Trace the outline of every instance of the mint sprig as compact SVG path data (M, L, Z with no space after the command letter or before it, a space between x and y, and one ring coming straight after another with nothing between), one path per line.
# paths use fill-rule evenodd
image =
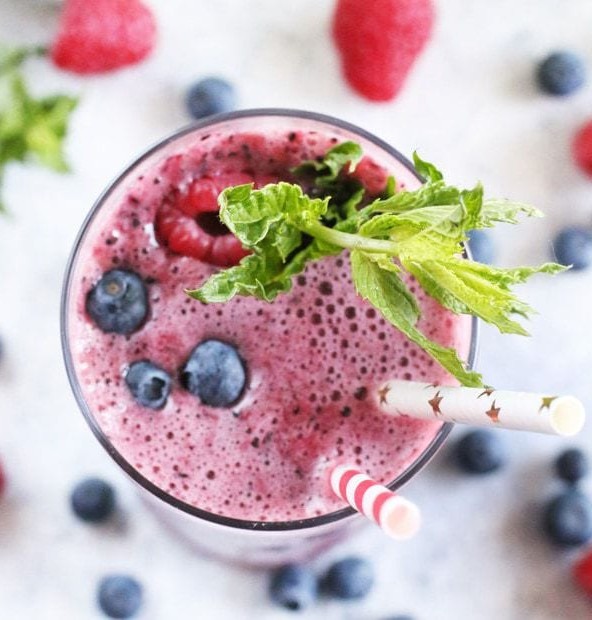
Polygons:
M405 272L412 274L427 293L453 312L476 316L497 327L503 333L528 334L514 316L527 317L533 310L513 293L512 286L523 282L536 273L558 273L566 268L553 262L536 267L506 269L493 267L462 258L463 246L471 229L491 227L499 222L516 223L519 216L538 217L541 212L525 204L504 200L484 199L482 185L466 190L447 185L437 167L414 156L415 167L427 181L415 191L392 191L365 206L363 191L356 189L344 201L335 201L332 196L314 197L305 194L299 185L282 182L256 190L250 185L227 188L219 197L221 220L252 253L235 266L214 274L199 289L187 291L189 295L204 302L224 302L236 295L248 295L271 301L279 294L290 290L293 276L301 272L308 262L349 250L353 282L357 292L379 310L384 318L422 348L463 384L469 386L482 386L482 375L468 369L454 349L443 347L432 341L416 327L420 312L416 299L400 276ZM351 160L361 158L361 150L351 148L353 143L345 143L328 152L323 162L307 162L294 171L299 174L317 173L316 185L320 190L344 180Z
M0 51L0 186L7 166L14 162L35 162L59 172L65 172L69 169L63 153L63 144L67 131L70 115L77 103L77 99L63 95L35 98L28 91L20 69L25 60L31 57L43 55L46 51L43 47L28 47ZM0 211L6 210L0 196Z

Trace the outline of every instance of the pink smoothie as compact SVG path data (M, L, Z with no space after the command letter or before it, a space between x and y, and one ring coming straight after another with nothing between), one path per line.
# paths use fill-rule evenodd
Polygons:
M140 175L124 179L123 188L108 199L85 236L73 276L68 326L75 372L95 420L116 450L147 479L172 496L201 509L242 520L283 521L318 516L344 507L332 493L327 479L331 467L341 462L356 465L377 480L387 484L412 464L431 443L442 423L389 418L378 412L374 388L389 377L452 384L454 379L386 322L368 304L356 296L351 283L346 255L312 264L295 282L292 291L270 304L251 298L237 298L227 304L205 305L186 296L184 289L199 286L216 268L207 262L174 253L155 237L153 224L161 209L187 193L194 179L252 178L258 183L290 178L289 168L305 160L322 155L338 140L333 136L299 130L265 135L212 133L199 139L176 156L166 156ZM210 337L232 343L246 364L248 381L241 399L231 408L207 407L180 385L177 374L196 345ZM103 333L85 312L85 297L103 273L117 266L137 272L147 285L150 307L147 322L130 336ZM164 409L154 411L136 404L123 378L131 362L149 358L173 377L173 388ZM430 337L467 355L471 333L470 319L448 313L410 282L424 311L419 327ZM382 189L388 172L366 159L356 173L372 194ZM398 169L387 171L397 177Z

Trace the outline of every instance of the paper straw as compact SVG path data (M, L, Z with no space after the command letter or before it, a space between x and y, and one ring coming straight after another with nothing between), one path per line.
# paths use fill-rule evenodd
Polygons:
M433 384L394 380L381 385L377 392L377 399L382 410L389 415L466 424L477 426L494 427L529 431L566 436L576 435L582 428L585 421L585 411L582 403L573 396L559 396L497 390L490 388L475 388L438 386Z
M369 477L358 470L347 466L336 466L331 474L330 481L334 493L345 501L353 508L381 527L384 532L393 538L401 540L410 538L418 531L421 519L418 507L408 500L394 493L384 486L377 483Z

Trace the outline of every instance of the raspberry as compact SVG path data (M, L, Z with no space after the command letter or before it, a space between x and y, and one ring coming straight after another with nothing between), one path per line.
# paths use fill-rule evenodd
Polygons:
M155 229L157 240L175 253L194 258L219 266L233 266L249 253L242 246L239 240L227 230L217 217L218 208L217 199L220 192L227 187L253 182L253 178L246 173L222 174L214 178L205 177L192 181L184 191L166 199L156 212Z
M357 180L365 186L366 190L370 196L378 196L385 190L388 177L387 171L383 168L375 163L368 157L363 157L354 170L350 175L352 178Z
M577 132L572 143L572 153L576 163L584 173L592 176L592 121L587 121Z
M575 563L572 570L574 579L576 582L588 595L592 596L592 550L588 550L588 552Z
M51 58L56 66L80 74L102 73L141 61L151 52L155 44L156 26L154 17L150 10L139 0L66 0L60 20L58 35L51 49Z
M376 101L387 101L393 99L400 90L413 64L430 37L433 21L433 8L430 0L345 0L338 0L333 20L333 36L341 56L343 73L350 84L357 92L368 99Z

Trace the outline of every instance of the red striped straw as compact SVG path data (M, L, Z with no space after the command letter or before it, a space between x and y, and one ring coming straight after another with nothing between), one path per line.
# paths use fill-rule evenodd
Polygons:
M377 483L369 477L358 470L347 466L337 466L332 471L330 481L333 491L353 508L378 525L387 535L399 540L411 538L419 529L421 518L419 509L415 504L391 491L384 486Z

